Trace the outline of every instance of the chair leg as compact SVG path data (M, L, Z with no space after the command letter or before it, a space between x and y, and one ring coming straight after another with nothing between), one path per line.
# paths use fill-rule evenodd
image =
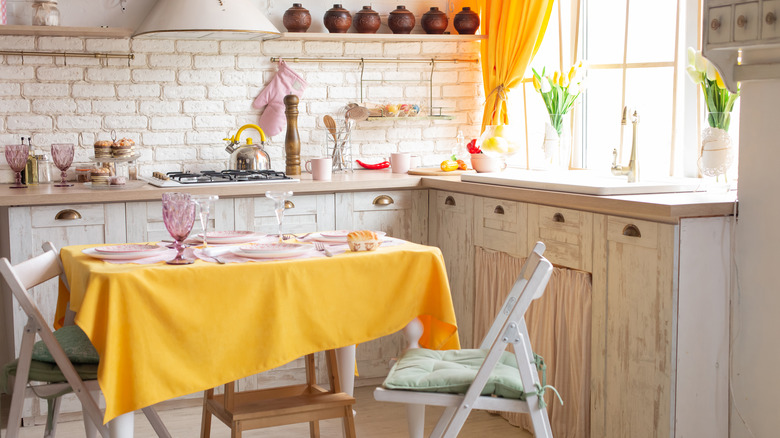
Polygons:
M407 414L408 430L410 438L423 438L424 434L425 405L413 404L407 404L406 406Z
M211 413L207 406L207 402L213 397L214 389L209 389L204 392L203 411L202 418L201 431L200 438L210 438L211 422Z
M56 431L59 417L59 413L61 405L61 397L58 397L54 399L47 399L47 419L44 432L44 438L52 438L56 436Z
M310 438L318 438L320 437L320 433L319 422L317 421L310 421L309 424L310 434Z
M242 437L242 433L243 425L241 422L235 422L232 424L231 431L231 438L240 438Z
M309 354L305 356L305 365L306 383L308 387L309 391L311 391L312 387L317 384L315 359L314 354ZM319 423L317 420L309 422L310 438L320 438L320 432Z
M6 438L18 438L25 395L25 391L29 374L33 346L35 339L35 324L30 320L25 327L21 343L19 358L17 364L16 376L14 380L11 404L10 406Z
M143 412L147 418L159 438L171 438L170 434L165 426L156 410L152 407L147 407L142 409Z
M90 417L88 413L85 409L82 409L83 420L85 429L85 438L96 438L98 433L97 426L93 422ZM90 395L96 400L98 400L100 392L98 391L90 391Z
M445 431L449 425L454 416L457 411L458 407L454 406L450 406L445 409L430 436L430 438L442 438L443 436L456 436L457 432L453 435L452 432L449 432L445 435Z
M354 420L353 411L351 406L346 406L344 409L343 425L345 438L356 438L356 433Z

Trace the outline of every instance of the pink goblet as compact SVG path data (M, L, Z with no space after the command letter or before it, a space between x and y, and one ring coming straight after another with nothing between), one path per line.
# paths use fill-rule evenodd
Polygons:
M52 144L51 149L54 164L61 170L61 181L53 186L56 187L69 187L74 185L67 182L67 170L72 163L74 156L74 144Z
M177 251L176 257L165 263L178 265L183 264L190 264L194 262L183 257L184 246L183 242L191 232L195 219L196 205L189 194L183 193L163 193L162 198L163 220L166 228L171 236L174 240L174 247Z
M29 152L29 145L21 144L15 145L6 145L4 151L6 160L11 170L15 172L15 184L11 185L10 188L27 188L27 185L23 184L21 178L21 171L25 169Z

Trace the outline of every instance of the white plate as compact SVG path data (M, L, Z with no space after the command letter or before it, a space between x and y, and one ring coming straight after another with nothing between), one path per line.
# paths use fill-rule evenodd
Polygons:
M340 231L333 231L327 232L314 233L309 236L303 240L310 241L317 241L325 243L347 243L347 236L348 232L342 236L339 236L335 233L340 233ZM374 231L378 239L382 239L387 233L380 231Z
M352 231L346 230L338 230L334 231L327 231L318 233L322 236L322 237L330 239L337 238L341 238L346 239L346 236Z
M95 250L100 253L126 254L127 253L139 253L159 250L160 246L156 244L121 244L117 245L109 245L105 246L95 247Z
M207 236L207 242L210 244L230 244L251 242L260 239L266 235L249 231L210 231ZM203 239L203 233L199 233L195 238L201 242Z
M159 249L155 251L123 252L125 253L104 253L98 252L95 247L85 249L81 252L91 257L106 260L127 260L140 259L157 255L162 252L168 249L164 247L159 247Z
M232 251L234 254L245 257L261 259L284 258L296 257L314 249L312 246L304 244L276 243L260 243L251 245L244 245Z

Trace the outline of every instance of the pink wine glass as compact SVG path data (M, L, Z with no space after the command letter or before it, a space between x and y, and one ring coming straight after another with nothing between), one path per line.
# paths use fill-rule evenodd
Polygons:
M178 265L185 264L190 264L194 261L186 259L183 256L184 247L183 242L188 236L192 229L195 219L196 205L189 194L183 193L163 193L162 198L163 220L166 228L171 236L174 240L174 247L177 251L176 257L165 263Z
M26 188L28 185L23 184L21 178L21 173L25 168L29 152L29 145L21 144L14 145L6 145L4 151L6 160L11 170L15 172L15 184L11 185L10 188Z
M52 144L51 148L51 152L54 164L61 170L61 181L53 186L56 187L70 187L75 185L67 182L67 170L72 163L74 156L74 144Z

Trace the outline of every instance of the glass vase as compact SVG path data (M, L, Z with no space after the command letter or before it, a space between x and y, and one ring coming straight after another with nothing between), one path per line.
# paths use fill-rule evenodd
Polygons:
M734 161L736 145L728 131L731 113L708 113L707 118L708 125L702 132L702 142L697 163L699 170L704 177L709 177L710 181L706 185L708 191L725 191L729 189L726 173Z
M569 118L567 114L550 114L548 119L545 123L544 139L542 146L542 168L549 170L568 170L571 156L571 138L569 122Z

